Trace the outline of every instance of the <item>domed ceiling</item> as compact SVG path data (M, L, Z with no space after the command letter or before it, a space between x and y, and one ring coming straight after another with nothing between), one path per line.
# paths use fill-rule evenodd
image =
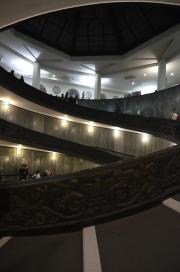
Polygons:
M64 52L72 56L77 56L120 55L124 54L136 47L180 22L180 7L155 4L120 3L112 4L105 4L82 7L60 11L36 17L17 24L15 27L16 30L33 38Z

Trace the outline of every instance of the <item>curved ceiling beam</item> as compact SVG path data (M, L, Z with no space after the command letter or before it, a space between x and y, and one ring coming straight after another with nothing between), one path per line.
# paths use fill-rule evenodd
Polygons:
M60 0L62 1L56 0L52 1L46 0L25 0L27 1L19 0L15 0L10 3L6 0L2 0L1 2L0 21L0 28L6 27L6 26L17 23L18 22L38 15L47 13L63 9L92 4L108 3L113 2L137 2L137 0L130 0L132 1L126 0L72 0ZM162 3L167 4L180 5L180 4L179 0L152 0L148 1L140 0L138 2Z

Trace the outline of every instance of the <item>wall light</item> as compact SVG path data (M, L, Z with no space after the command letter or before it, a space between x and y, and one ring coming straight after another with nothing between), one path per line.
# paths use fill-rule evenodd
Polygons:
M150 136L148 134L144 133L142 135L142 143L147 144L149 141L150 140Z
M11 103L12 105L12 101L8 98L2 98L3 108L4 110L8 110L10 105Z
M8 156L5 156L5 159L4 159L6 163L10 161L8 160L10 160Z
M174 76L174 73L172 72L171 71L170 76Z
M19 157L22 155L22 145L18 145L16 148L16 156Z
M57 153L56 152L52 152L51 157L51 158L54 162L57 158Z
M118 138L120 135L120 129L118 128L114 128L113 130L113 134L114 138Z
M61 123L62 128L63 127L67 127L68 125L68 120L63 120L62 118Z
M68 117L66 115L62 117L61 120L61 126L63 127L67 127L68 125Z
M9 111L9 103L7 102L3 102L3 110L7 111L8 109Z
M94 125L94 121L93 123L92 121L87 124L88 125L87 130L89 134L93 134L95 129Z

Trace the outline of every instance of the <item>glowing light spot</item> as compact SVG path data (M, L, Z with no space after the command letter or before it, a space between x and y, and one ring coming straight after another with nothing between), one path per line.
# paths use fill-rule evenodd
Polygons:
M51 157L51 158L54 162L57 158L57 153L56 152L52 152Z
M143 133L142 136L142 143L147 144L148 143L150 139L148 138L150 138L148 134Z
M61 120L61 126L65 128L66 127L68 126L68 117L66 115L62 117Z
M6 164L8 161L9 163L9 159L10 160L8 156L6 156L5 159Z
M11 103L12 105L12 100L11 100L8 98L3 98L1 99L3 104L3 109L5 110L9 110L9 107Z
M94 124L95 123L91 121L86 125L88 125L87 129L88 133L92 135L93 134L95 129Z
M120 129L118 128L114 128L113 130L113 134L114 138L119 138L120 136Z
M22 155L22 145L18 145L16 148L16 156L19 157Z

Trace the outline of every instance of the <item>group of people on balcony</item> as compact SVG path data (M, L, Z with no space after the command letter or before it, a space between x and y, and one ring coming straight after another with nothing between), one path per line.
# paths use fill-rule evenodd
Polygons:
M65 95L62 93L60 97L60 99L71 103L73 104L77 104L78 96L79 95L70 95L67 91Z
M68 90L65 94L65 96L63 92L60 97L57 98L61 98L59 99L69 102L73 104L77 104L78 103L79 95L77 94L73 94L69 93L69 92ZM12 70L10 72L11 75L15 76L15 72L16 71ZM85 97L85 95L83 91L81 98L82 99L86 98ZM24 78L22 75L19 79L24 82Z
M78 104L78 99L82 99L86 98L85 97L85 95L83 91L81 97L82 98L79 98L79 95L77 94L72 94L68 92L67 91L65 95L62 93L60 97L60 99L64 100L71 103Z
M28 167L26 163L22 163L22 164L19 169L19 179L22 181L29 179L38 179L42 177L45 177L52 176L52 172L49 170L45 170L45 171L41 173L40 170L36 170L35 172L31 174L29 171Z

